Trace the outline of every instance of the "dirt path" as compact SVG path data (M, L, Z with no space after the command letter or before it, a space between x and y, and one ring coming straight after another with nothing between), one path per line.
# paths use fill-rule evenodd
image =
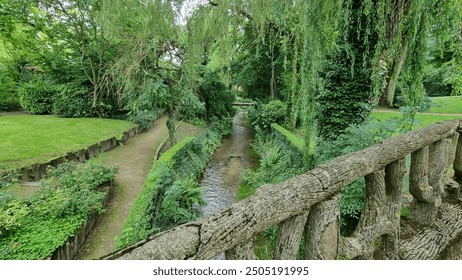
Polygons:
M115 185L112 196L105 211L83 245L75 259L97 259L115 250L115 237L120 235L124 223L136 198L144 184L147 174L152 166L154 155L161 142L168 138L168 131L165 124L167 117L163 117L156 122L153 128L146 132L141 134L130 140L123 146L110 151L95 159L98 162L112 166L117 165L119 169L115 179Z

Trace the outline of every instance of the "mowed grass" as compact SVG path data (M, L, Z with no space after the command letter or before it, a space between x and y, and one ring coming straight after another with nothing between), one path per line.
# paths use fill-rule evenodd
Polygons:
M445 97L434 97L430 98L432 102L436 106L432 106L429 111L430 113L451 114L461 114L462 116L462 97L460 96L447 96Z
M416 124L414 128L416 128L426 126L434 123L458 118L462 119L462 114L460 115L439 115L433 114L417 113L416 116ZM402 116L401 112L395 111L391 111L391 110L386 112L382 111L378 112L373 112L372 115L374 117L381 121L385 121L389 119L396 118L401 118Z
M133 123L126 121L106 119L90 118L81 119L61 118L54 116L20 115L18 116L0 116L0 170L5 169L11 169L29 165L35 163L42 163L57 157L65 155L70 152L79 150L109 138L121 136L123 132L133 127Z

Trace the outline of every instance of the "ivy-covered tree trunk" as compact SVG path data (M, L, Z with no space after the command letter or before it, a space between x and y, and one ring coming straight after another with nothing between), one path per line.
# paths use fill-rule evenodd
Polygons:
M176 144L177 143L176 136L176 129L174 121L174 113L173 109L168 109L170 110L167 110L168 119L167 119L166 123L169 133L169 137L170 145L172 146Z
M379 62L381 67L385 69L384 73L385 75L384 79L385 81L384 89L379 99L379 107L392 107L396 88L400 74L406 61L409 43L408 35L401 27L404 23L409 12L411 1L409 0L394 0L392 8L389 14L386 15L386 33L387 45L383 51L382 58ZM396 51L392 49L396 47Z

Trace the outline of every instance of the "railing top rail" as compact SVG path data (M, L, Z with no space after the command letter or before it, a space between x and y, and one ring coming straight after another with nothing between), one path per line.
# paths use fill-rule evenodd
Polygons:
M460 127L460 120L450 120L431 125L384 141L369 148L342 156L315 168L306 173L276 185L266 185L259 188L255 194L244 200L234 204L218 213L152 236L147 240L140 242L122 250L106 256L105 259L210 259L222 252L232 248L249 240L256 234L291 217L306 212L312 205L329 198L338 193L342 187L364 176L382 169L387 165L415 151L451 135Z

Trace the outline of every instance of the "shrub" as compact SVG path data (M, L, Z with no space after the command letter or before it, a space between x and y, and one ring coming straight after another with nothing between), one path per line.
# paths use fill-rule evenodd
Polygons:
M45 81L40 77L37 77L23 84L19 89L19 101L22 108L26 111L32 114L47 114L52 112L53 100L54 97L59 91L58 87L54 85L49 82Z
M249 119L251 124L255 127L265 130L269 130L272 123L276 123L280 124L284 123L286 117L288 112L288 108L286 104L279 100L274 100L266 104L257 104L254 109L249 112Z
M254 142L253 147L260 157L260 165L256 171L249 170L244 177L244 182L254 190L264 184L271 183L276 184L301 174L307 171L307 166L303 156L302 151L295 147L291 141L277 132L273 132L269 134L264 134L261 130L257 130L256 138Z
M232 105L235 99L234 95L231 91L227 89L224 83L220 81L217 73L206 73L203 77L203 79L198 88L197 92L202 101L205 103L206 117L211 120L214 116L219 118L229 116L233 116L235 112Z
M19 98L17 94L17 90L16 83L13 78L11 72L7 70L7 69L0 61L0 111L13 111L21 109L19 102Z
M65 244L68 238L75 235L76 231L80 228L90 214L96 211L102 211L102 200L105 194L97 190L97 187L113 179L116 169L104 167L91 162L85 165L78 165L71 163L66 163L50 170L48 179L43 180L40 189L33 195L22 200L16 198L7 200L0 198L0 207L2 214L7 216L6 222L2 224L2 235L0 235L0 259L45 259L50 257L56 249Z
M87 88L81 85L76 84L72 83L69 83L61 86L61 91L55 96L53 106L53 114L65 117L87 117L94 116L95 112L92 109L92 99L90 94Z

